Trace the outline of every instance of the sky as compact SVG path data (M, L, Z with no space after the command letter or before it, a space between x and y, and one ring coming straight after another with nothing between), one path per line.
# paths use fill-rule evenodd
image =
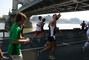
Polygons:
M74 18L76 18L76 19L81 21L86 20L84 21L89 21L89 10L85 10L87 11L81 11L69 12L64 12L60 13L61 15L60 19L62 19L60 20L66 19L66 21L70 20ZM33 16L29 18L33 18L39 16L43 16L44 17L50 15L51 17L54 13L53 14L49 14L37 15L31 15ZM48 19L47 18L47 20L48 20Z
M4 15L8 15L9 10L13 9L12 8L12 0L0 0L0 17L2 17Z

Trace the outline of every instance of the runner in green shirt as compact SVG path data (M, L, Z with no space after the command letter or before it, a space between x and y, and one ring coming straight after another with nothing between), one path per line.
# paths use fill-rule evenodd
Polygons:
M26 16L24 14L20 13L18 13L15 18L16 18L15 21L12 26L10 31L9 42L8 50L8 54L11 56L12 60L23 60L21 50L21 42L19 42L19 39L23 38L22 33L24 21L26 18Z
M21 29L17 23L14 23L10 31L10 38L9 36L10 40L9 42L10 42L8 50L9 54L15 55L13 54L15 54L19 55L20 53L19 54L20 45L22 44L16 43L13 42L18 42L18 41L20 37L20 35Z

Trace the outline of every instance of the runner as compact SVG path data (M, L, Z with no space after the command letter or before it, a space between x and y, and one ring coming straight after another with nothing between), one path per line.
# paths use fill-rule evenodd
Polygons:
M43 27L44 27L45 22L45 18L42 19L40 15L39 17L39 21L36 25L35 37L41 37L44 31Z
M56 47L55 32L56 32L56 24L57 20L61 17L60 12L57 16L57 14L54 14L52 17L53 21L52 19L49 23L49 27L48 25L49 29L49 33L48 40L44 46L44 49L41 50L41 52L46 51L48 52L49 58L50 59L55 59L54 55Z
M9 40L8 53L12 59L13 60L23 60L23 58L21 50L21 45L22 43L26 43L30 41L29 40L25 38L24 39L23 32L23 28L24 24L23 26L25 19L26 21L26 16L22 13L18 13L17 15L16 13L15 20L15 21L12 26L10 32L9 39L11 40Z
M56 28L57 28L56 24L57 20L61 17L60 13L60 11L58 15L56 14L55 13L52 17L52 20L50 21L48 26L49 28L49 36L53 36L55 39Z

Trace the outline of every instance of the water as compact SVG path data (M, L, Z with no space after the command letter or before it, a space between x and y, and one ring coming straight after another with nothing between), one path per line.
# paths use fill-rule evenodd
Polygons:
M72 29L77 28L81 28L80 24L61 24L57 23L57 26L60 30L65 29ZM36 22L32 22L33 29L31 30L35 31L36 29ZM0 23L0 29L5 29L5 23ZM47 30L48 28L48 23L46 22L44 26L44 29ZM5 32L5 37L8 37L9 35L9 33L7 32ZM0 33L0 37L3 37L3 33L1 31Z
M5 23L0 23L0 29L5 29Z

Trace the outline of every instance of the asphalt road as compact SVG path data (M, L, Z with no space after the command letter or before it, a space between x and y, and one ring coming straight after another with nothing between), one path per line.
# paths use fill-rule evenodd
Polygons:
M80 44L74 44L76 45L71 45L60 47L57 48L56 51L55 55L56 59L57 60L84 60L85 57L83 51L82 50L82 46L84 45ZM38 60L48 60L48 56L46 52L44 52L40 54L38 58Z

